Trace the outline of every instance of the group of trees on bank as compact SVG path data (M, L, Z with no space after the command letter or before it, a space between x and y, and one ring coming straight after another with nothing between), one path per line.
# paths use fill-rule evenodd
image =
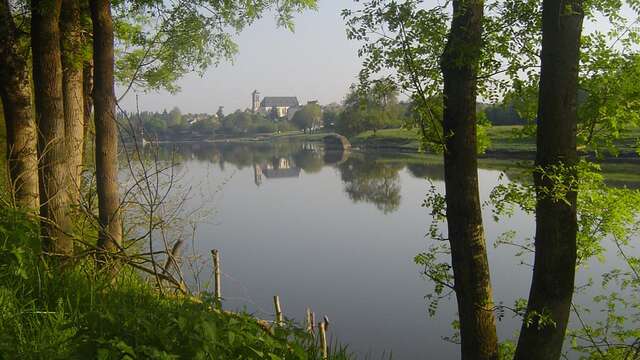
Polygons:
M212 64L229 58L238 50L229 30L239 31L261 17L264 12L273 10L279 25L292 29L293 13L316 6L314 0L293 0L283 5L276 1L262 0L248 4L240 1L202 1L169 3L161 1L59 0L18 1L2 0L0 4L0 94L7 132L7 154L12 205L40 214L43 250L47 253L65 257L73 254L78 234L73 233L73 212L80 209L93 213L94 208L81 205L85 171L95 172L97 203L96 215L97 249L106 252L123 250L122 208L124 202L118 188L118 143L123 123L118 120L118 101L133 89L163 89L178 91L176 81L183 75L194 70L204 71ZM187 119L176 110L166 114L141 114L144 123L158 130L184 127ZM121 83L123 91L117 99L115 94L115 82ZM213 123L200 123L207 130L212 129ZM94 144L95 148L85 152L86 144Z
M222 118L220 127L217 132L224 135L231 135L235 136L259 134L282 132L294 130L297 128L290 122L285 119L283 119L276 121L265 114L252 112L247 110L243 111L237 109L236 111L227 115Z
M366 1L359 10L343 10L349 38L364 42L359 54L364 58L360 78L365 85L382 71L394 70L387 78L411 98L412 110L411 124L417 127L425 144L443 153L445 196L434 191L425 202L437 223L446 219L446 232L441 234L438 225L430 227L429 235L437 240L428 252L417 255L416 261L435 285L430 310L448 288L454 293L457 301L457 323L462 359L559 359L562 355L570 313L579 311L573 302L576 269L590 257L602 253L601 240L614 237L627 271L621 286L640 287L636 257L629 257L622 249L638 216L638 207L630 199L638 199L637 193L627 189L619 193L599 186L587 160L578 158L577 145L593 148L618 136L620 129L638 126L639 103L633 100L639 86L632 86L626 79L637 79L639 62L636 53L639 36L633 21L621 14L625 11L637 17L640 10L636 1L584 1L580 0L496 1L456 0L428 7L416 0L388 1ZM517 207L536 218L534 245L515 243L534 252L532 278L528 300L506 308L494 302L478 184L477 151L479 122L477 100L479 94L486 98L511 100L520 115L535 124L538 151L531 175L533 183L527 186L499 187L493 193L497 215L506 208ZM640 351L638 332L624 332L625 317L614 312L617 334L609 334L608 325L581 325L573 345L589 357L623 359L637 356ZM500 347L496 329L496 315L509 308L523 320L516 345L506 343ZM629 301L609 298L605 303L609 310ZM583 34L584 21L597 23L597 29ZM579 91L587 94L584 102L578 102ZM612 213L625 212L624 219ZM610 274L602 279L608 284Z
M297 109L292 118L292 123L298 128L302 130L306 133L308 129L309 130L320 128L322 125L322 110L320 106L316 103L310 103L300 108L302 109Z
M71 237L73 204L78 204L81 194L81 183L85 154L84 142L92 109L96 136L95 160L97 180L96 187L99 205L98 218L98 248L112 250L120 246L122 235L120 219L120 204L117 181L117 152L118 132L115 119L116 105L114 90L114 31L110 1L33 1L27 4L3 0L0 4L0 70L0 89L7 132L8 160L12 198L15 205L40 214L44 250L56 256L67 256L73 253L74 244Z
M353 85L340 106L336 108L323 110L322 120L325 127L333 127L337 132L348 136L352 136L367 131L375 132L380 129L395 128L414 124L417 114L415 105L411 100L403 102L398 101L399 92L391 80L384 78L380 78L361 86ZM520 112L512 98L508 97L496 104L477 103L477 116L486 117L489 124L497 126L504 125L525 125L530 122ZM441 109L434 109L434 111L441 111Z
M130 128L141 133L136 136L144 136L146 140L153 139L177 139L196 136L204 137L213 135L220 126L217 116L205 113L193 113L182 114L179 108L175 107L168 113L166 109L161 112L143 111L136 114L132 113L122 112L118 117L119 126L126 129Z
M370 82L362 86L352 85L349 92L345 98L339 112L328 110L324 123L332 124L337 132L349 136L355 135L364 131L371 131L375 132L380 129L389 128L397 128L404 124L408 106L406 103L400 103L398 100L399 91L395 84L387 79L381 78Z
M238 110L229 114L225 115L221 107L215 115L203 113L199 114L182 114L179 108L175 107L170 111L155 112L143 111L137 114L123 112L118 118L120 125L125 128L130 128L137 132L142 132L145 139L178 140L182 139L209 138L216 136L236 136L262 134L290 131L298 129L306 131L323 127L322 118L323 114L320 105L312 102L298 109L291 109L294 113L291 121L284 119L275 119L269 114L264 113Z

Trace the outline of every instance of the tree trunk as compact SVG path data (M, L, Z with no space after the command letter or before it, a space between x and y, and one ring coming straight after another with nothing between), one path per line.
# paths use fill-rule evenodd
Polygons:
M28 42L19 35L12 16L8 0L0 0L0 97L2 101L7 137L7 159L13 200L16 206L35 211L39 209L38 178L37 147L37 131L31 102L32 98L29 68L29 53Z
M90 155L88 151L93 143L92 141L93 131L91 130L92 126L92 119L91 115L93 110L93 99L92 95L93 89L93 64L92 60L87 60L83 65L83 91L84 109L83 113L84 117L83 141L83 153L82 158L85 163Z
M115 115L116 102L114 90L114 44L113 23L110 8L110 0L90 0L94 36L93 43L94 73L94 83L93 96L95 109L94 116L96 136L96 145L95 149L100 228L98 246L107 251L116 251L122 243L122 225L120 217L120 206L118 188L117 148L118 144L118 132Z
M45 249L54 254L63 255L71 254L73 250L73 242L66 232L69 228L67 182L68 167L66 162L67 154L65 143L65 134L63 100L59 21L62 0L32 0L31 35L33 59L33 74L35 90L36 118L38 126L38 154L40 161L39 177L42 224L42 231L45 241Z
M477 71L481 50L481 41L483 10L483 2L478 0L453 0L453 15L451 27L441 65L444 81L444 100L443 127L446 138L446 147L444 155L448 235L451 247L452 264L460 325L462 359L498 359L497 339L489 268L484 235L478 185L477 164L476 106L476 83Z
M564 186L572 188L563 200L555 200L543 194L554 191L554 182L540 171L534 172L534 181L537 191L536 216L535 261L526 317L532 321L531 326L523 322L515 359L560 359L561 352L570 311L573 292L576 262L576 235L577 231L576 206L577 190L572 185L576 175L574 166L577 160L576 144L578 72L583 15L582 0L543 0L541 70L537 134L537 145L536 168L556 172L559 166L566 175L560 180ZM555 322L539 329L540 314Z
M77 204L80 200L80 190L83 159L84 115L83 84L83 78L82 29L80 21L81 10L79 0L62 0L62 7L60 27L62 38L63 92L64 100L65 132L65 138L68 156L69 174L69 197L71 202Z

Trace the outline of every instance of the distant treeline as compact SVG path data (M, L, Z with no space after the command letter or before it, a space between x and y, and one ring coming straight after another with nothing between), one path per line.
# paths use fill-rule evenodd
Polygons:
M514 105L509 103L492 105L484 104L478 104L479 108L484 110L484 112L487 118L492 125L524 125L527 123L527 119L522 118L518 113Z
M322 107L316 104L309 104L297 109L291 109L296 113L290 118L277 118L272 114L255 113L241 110L225 115L221 107L216 114L198 113L182 113L178 107L160 112L145 111L135 114L124 114L119 116L119 121L127 138L133 137L133 132L138 137L143 134L147 140L152 139L168 140L175 139L202 139L217 136L235 136L276 133L295 130L316 129L320 127L333 128L342 133L349 135L354 135L363 131L400 127L411 114L411 103L397 101L397 93L391 90L381 96L373 92L364 97L353 88L342 104L332 104ZM519 115L512 103L493 105L478 103L478 112L484 112L491 125L524 125L528 121Z
M251 135L262 133L272 133L280 131L287 131L296 129L294 123L285 119L274 119L264 114L238 110L225 116L221 107L216 114L199 113L195 114L190 113L182 114L179 108L175 107L170 111L164 110L160 112L145 111L134 114L126 114L119 116L119 122L127 140L131 140L134 135L138 138L143 135L145 139L171 140L188 139L203 139L226 135L231 136Z

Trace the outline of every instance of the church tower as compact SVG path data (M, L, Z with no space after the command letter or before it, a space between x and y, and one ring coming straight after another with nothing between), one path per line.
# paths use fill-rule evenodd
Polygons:
M252 93L252 105L251 109L253 113L255 113L259 110L260 106L260 102L259 95L260 93L256 90L255 89Z

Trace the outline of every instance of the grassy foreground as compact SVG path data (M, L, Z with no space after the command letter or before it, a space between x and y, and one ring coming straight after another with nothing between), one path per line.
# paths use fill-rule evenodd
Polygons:
M40 255L37 224L19 211L0 207L0 359L282 359L320 359L317 342L304 331L289 324L270 333L249 314L220 312L206 296L195 299L182 296L162 294L135 272L125 267L115 278L96 270L92 261L79 259L73 264L65 264L62 268ZM332 359L347 359L344 349L330 355Z

